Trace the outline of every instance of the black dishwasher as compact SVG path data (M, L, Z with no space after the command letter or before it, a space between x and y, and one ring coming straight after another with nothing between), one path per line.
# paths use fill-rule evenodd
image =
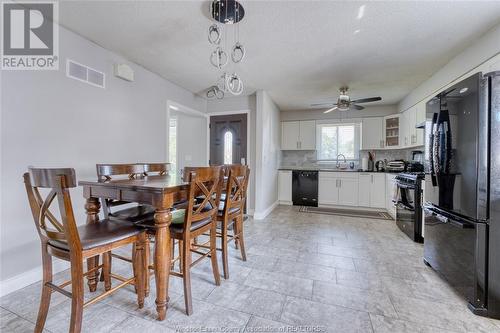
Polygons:
M292 197L293 205L307 206L311 206L318 207L318 171L310 170L292 170Z

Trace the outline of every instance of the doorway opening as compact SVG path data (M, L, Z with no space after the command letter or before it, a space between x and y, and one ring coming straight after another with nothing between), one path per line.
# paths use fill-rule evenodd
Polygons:
M235 164L247 164L248 159L247 156L247 113L242 113L240 114L220 115L210 116L210 158L209 165Z

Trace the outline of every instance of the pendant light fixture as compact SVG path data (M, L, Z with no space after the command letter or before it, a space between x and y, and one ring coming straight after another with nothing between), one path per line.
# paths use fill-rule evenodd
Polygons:
M243 7L237 0L213 0L210 5L210 11L215 23L210 26L208 30L208 42L215 47L209 58L210 64L219 71L217 82L207 90L206 96L211 99L214 98L223 99L226 92L236 95L240 95L243 91L243 83L236 71L235 65L242 62L246 53L244 46L239 42L239 27L238 23L243 19L245 12ZM227 37L229 29L232 29L234 34L233 46L228 54L227 47L228 39ZM232 74L227 73L232 71Z

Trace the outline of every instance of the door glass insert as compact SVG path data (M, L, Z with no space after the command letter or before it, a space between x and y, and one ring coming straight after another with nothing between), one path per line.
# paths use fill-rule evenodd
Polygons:
M228 129L224 135L224 164L232 164L233 158L233 134Z

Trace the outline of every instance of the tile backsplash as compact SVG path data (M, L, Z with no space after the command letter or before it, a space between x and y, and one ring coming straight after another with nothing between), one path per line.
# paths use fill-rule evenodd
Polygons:
M315 166L318 164L316 158L316 151L282 151L281 162L282 166L291 166L304 167ZM423 147L419 149L417 148L402 149L386 150L371 150L375 155L375 161L387 159L388 161L400 159L407 160L411 160L412 156L411 152L415 150L423 150ZM368 151L362 150L360 153L360 161L355 162L355 168L358 168L361 164L361 159L364 157L368 157Z

